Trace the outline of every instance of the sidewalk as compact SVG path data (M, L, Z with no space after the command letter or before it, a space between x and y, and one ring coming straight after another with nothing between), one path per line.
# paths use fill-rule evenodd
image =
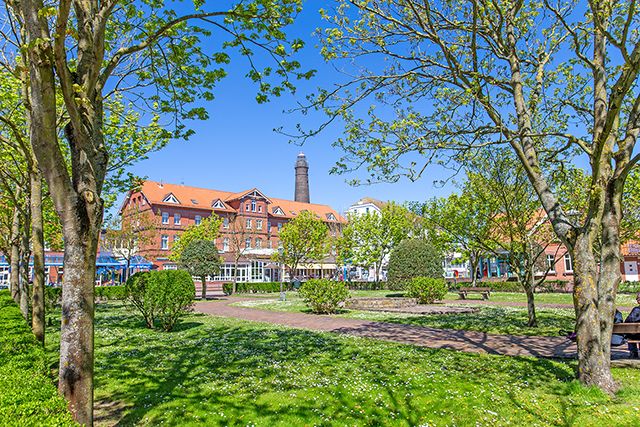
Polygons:
M336 317L332 316L270 311L251 308L230 306L230 304L249 298L227 298L222 300L196 303L196 311L213 315L281 325L297 328L338 333L439 349L450 349L459 351L514 356L528 356L548 358L576 358L576 345L563 337L540 337L501 335L472 331L438 329L416 326Z

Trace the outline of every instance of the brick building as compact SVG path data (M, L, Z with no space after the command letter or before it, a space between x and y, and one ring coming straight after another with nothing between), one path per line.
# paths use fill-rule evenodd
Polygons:
M224 261L220 274L211 281L227 281L233 279L233 270L238 257L238 281L277 281L283 279L283 268L271 261L271 256L280 247L279 232L283 225L303 211L310 211L325 222L333 236L339 235L345 220L330 206L268 197L256 188L239 192L231 192L150 181L145 181L140 187L129 192L121 208L120 212L125 222L131 209L139 210L141 214L152 215L158 228L156 237L138 252L154 264L154 268L171 269L178 268L169 258L171 247L186 227L193 224L199 224L202 219L212 214L219 215L222 219L220 233L215 242ZM322 277L333 275L336 269L335 259L330 257L320 262L303 266L297 274L301 276Z

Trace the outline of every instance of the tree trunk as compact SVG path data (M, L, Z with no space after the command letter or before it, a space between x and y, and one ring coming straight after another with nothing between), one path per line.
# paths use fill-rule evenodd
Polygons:
M30 239L29 226L28 222L25 217L25 222L21 230L20 249L19 281L20 293L20 301L19 306L25 320L29 321L29 301L30 297L29 282L29 268L30 254L29 243Z
M593 254L592 240L587 235L583 234L577 238L575 247L572 252L574 263L574 302L576 310L576 323L578 362L578 378L585 385L598 387L611 394L617 390L617 386L611 374L610 367L610 341L613 322L613 309L607 309L608 305L599 307L602 297L599 296L599 289L598 267ZM608 279L600 276L600 281ZM619 269L619 263L615 267Z
M470 254L470 258L471 278L471 286L473 287L477 286L477 276L476 271L478 267L478 259L474 254Z
M15 207L13 217L11 233L11 243L10 266L10 285L12 298L18 305L20 301L19 267L20 265L20 220L18 207Z
M37 339L44 345L45 339L45 270L44 247L43 222L42 209L42 178L37 166L31 172L30 176L31 184L31 215L32 237L33 263L33 273L32 308L33 312L32 317L32 326L33 332Z
M535 282L535 278L533 274L530 273L526 275L525 280L523 284L525 291L527 299L528 322L527 327L538 327L535 306L534 295Z
M94 281L95 277L98 234L99 229L89 226L85 228L64 224L65 234L64 273L62 297L62 321L60 341L60 358L59 391L68 400L70 409L76 420L88 425L92 425L93 402L94 321Z
M201 298L202 300L206 300L206 289L207 287L206 282L206 278L207 277L203 276L201 278L202 287L201 294Z

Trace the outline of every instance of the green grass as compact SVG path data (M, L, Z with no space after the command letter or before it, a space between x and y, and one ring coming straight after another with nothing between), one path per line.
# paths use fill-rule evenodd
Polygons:
M98 424L188 426L193 425L268 426L329 425L388 426L467 426L486 425L569 426L635 425L640 414L640 372L633 369L616 369L613 374L623 387L614 399L594 389L584 388L574 381L574 364L547 360L468 354L445 350L434 350L373 340L306 331L202 315L191 315L172 333L147 330L132 311L114 303L98 306L96 322L96 365L95 390ZM56 335L52 329L48 347L54 350Z
M0 426L71 426L76 425L67 409L67 405L63 398L59 396L49 371L45 352L36 340L19 309L12 299L8 291L0 291Z

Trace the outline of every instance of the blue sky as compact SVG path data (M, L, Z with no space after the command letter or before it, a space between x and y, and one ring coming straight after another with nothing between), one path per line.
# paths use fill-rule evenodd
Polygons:
M297 122L310 127L319 117L285 113L317 86L328 86L340 78L339 73L323 61L316 47L318 39L310 33L322 23L318 10L327 3L319 1L307 1L299 18L289 33L306 41L307 46L297 58L305 69L317 69L316 77L309 82L299 83L297 94L274 99L268 104L257 104L255 100L256 88L245 76L247 70L246 62L239 58L233 58L228 77L219 84L215 101L205 104L211 118L205 122L192 123L195 134L187 141L172 141L167 147L134 166L131 171L154 180L231 191L239 191L255 187L272 197L293 199L294 186L294 162L299 151L306 153L310 166L310 190L312 202L330 205L341 212L363 196L396 201L422 200L450 193L451 187L440 188L432 182L449 176L446 171L432 169L418 182L403 180L397 183L355 187L346 184L345 180L355 177L330 175L329 171L342 154L331 145L341 130L339 126L329 128L301 147L289 143L289 138L272 130L280 126L292 131Z

